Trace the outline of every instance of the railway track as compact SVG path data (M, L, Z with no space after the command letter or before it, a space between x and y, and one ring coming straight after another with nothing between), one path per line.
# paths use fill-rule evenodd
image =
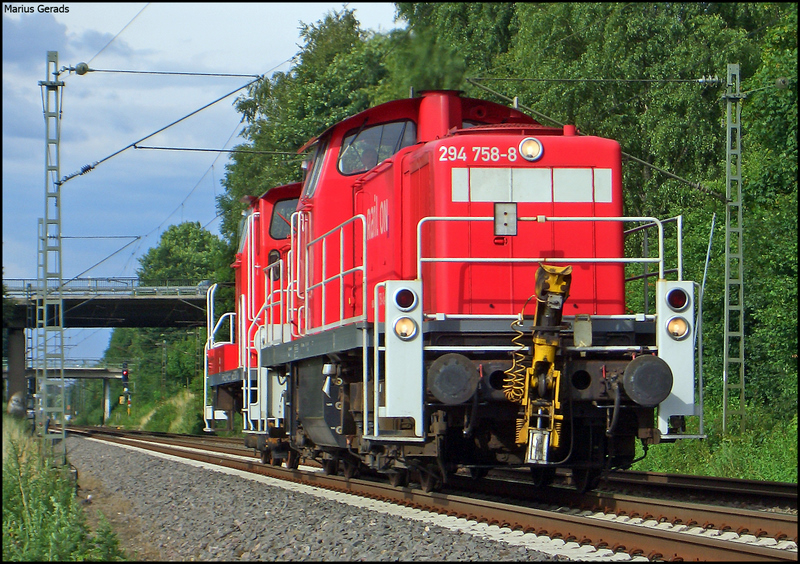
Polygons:
M772 561L797 560L797 515L639 497L616 493L596 492L581 495L571 489L552 487L535 490L508 479L487 478L479 481L457 474L447 489L437 493L428 493L412 488L396 488L386 483L357 478L351 479L325 474L315 470L294 470L262 464L250 450L235 444L236 439L182 436L70 428L70 432L121 444L276 478L366 497L442 514L452 518L482 522L522 534L531 533L630 554L644 556L651 560L723 560Z
M618 486L632 489L639 487L647 491L692 491L705 498L731 499L739 502L746 501L757 501L767 504L774 503L797 510L797 484L781 482L765 482L761 481L702 476L689 476L650 472L623 471L625 472L612 472L604 479L609 486Z

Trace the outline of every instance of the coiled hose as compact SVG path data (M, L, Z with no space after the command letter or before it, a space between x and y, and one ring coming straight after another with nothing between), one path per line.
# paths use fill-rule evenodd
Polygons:
M517 319L511 323L511 328L518 334L510 341L518 347L512 353L512 366L503 373L508 377L503 379L503 391L506 399L512 402L521 403L525 396L526 376L526 368L524 364L527 355L524 352L526 347L521 340L525 335L521 328L523 324L524 312L528 304L536 295L532 295L526 301Z
M512 353L512 366L503 373L508 376L503 380L503 391L507 400L518 403L521 403L524 397L526 377L526 368L523 363L526 357L524 351L526 347L521 341L524 336L524 332L518 328L522 326L522 314L520 314L520 318L511 323L511 328L518 334L510 341L518 347Z

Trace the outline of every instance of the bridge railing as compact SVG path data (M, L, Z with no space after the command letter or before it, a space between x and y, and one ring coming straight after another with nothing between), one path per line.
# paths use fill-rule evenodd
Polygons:
M185 280L174 280L143 283L137 278L131 277L93 277L91 278L78 278L65 281L62 290L63 294L72 296L77 295L93 295L164 296L205 296L210 281L203 281L197 284L193 284ZM35 279L2 279L8 297L28 297L38 293L39 281ZM53 292L58 288L52 287Z

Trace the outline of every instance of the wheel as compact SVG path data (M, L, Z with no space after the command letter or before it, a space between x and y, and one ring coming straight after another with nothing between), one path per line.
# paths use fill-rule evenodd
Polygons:
M483 478L487 476L489 472L489 468L475 467L470 467L469 469L470 477L475 480Z
M546 468L535 466L530 467L533 485L538 488L540 487L549 486L553 482L556 473L555 468Z
M260 459L263 464L269 464L271 459L271 455L269 451L259 451L260 455Z
M394 487L407 487L409 482L409 474L407 470L403 468L398 468L389 473L388 476L390 484Z
M271 456L270 463L273 466L281 466L282 462L282 460L284 459L273 456Z
M331 459L324 459L322 463L323 473L327 475L336 475L338 472L338 459L329 458Z
M420 485L422 490L427 493L438 490L441 486L441 480L438 475L438 469L433 465L428 465L424 471L420 471Z
M572 479L576 489L580 493L585 493L596 488L600 481L601 477L601 471L596 469L573 469L572 474Z
M298 452L290 449L287 454L286 465L288 469L298 469L300 461L300 457Z
M355 478L359 475L359 463L347 460L345 460L343 464L343 474L346 479L350 479Z

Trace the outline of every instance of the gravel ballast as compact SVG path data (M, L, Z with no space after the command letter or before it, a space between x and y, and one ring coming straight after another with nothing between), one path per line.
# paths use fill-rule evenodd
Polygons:
M126 500L126 510L132 513L129 517L162 559L177 561L191 560L346 561L527 561L566 560L564 556L553 556L525 547L487 539L471 534L328 499L332 494L321 489L322 497L127 449L72 435L67 440L69 462L78 470L78 484L91 482L113 498Z

